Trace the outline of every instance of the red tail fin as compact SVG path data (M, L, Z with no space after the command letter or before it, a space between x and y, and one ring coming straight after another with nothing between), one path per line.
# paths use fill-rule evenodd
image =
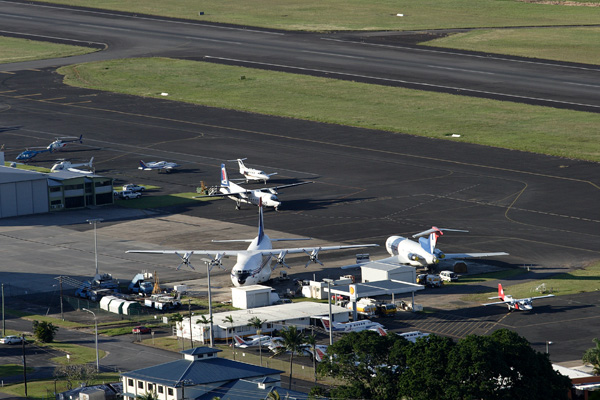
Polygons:
M498 297L503 300L504 300L505 297L503 289L501 284L499 282L498 287Z

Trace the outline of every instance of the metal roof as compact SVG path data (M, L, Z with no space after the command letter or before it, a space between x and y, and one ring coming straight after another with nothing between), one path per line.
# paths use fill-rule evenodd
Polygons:
M248 326L249 320L255 317L270 323L302 318L309 318L315 316L326 316L329 312L328 304L315 302L307 301L262 307L245 310L236 310L213 314L213 323L223 329L228 329L232 327L237 327ZM332 305L332 313L337 314L344 312L349 313L348 309L338 306ZM227 316L232 316L233 320L233 324L223 321ZM200 320L203 316L193 316L192 321Z
M261 388L256 381L238 380L224 385L214 389L195 398L195 400L211 400L216 397L229 400L267 399L270 392L277 391L281 399L298 400L305 400L309 398L308 394L285 389L279 386L268 386ZM192 388L186 389L186 395L193 395Z
M181 386L181 382L185 382L186 387L189 385L204 385L213 383L224 382L240 379L260 378L269 375L277 375L282 373L283 371L278 370L226 359L216 358L201 359L193 361L184 359L170 362L129 372L122 373L122 376L135 379L142 380L167 386L174 387Z
M5 166L0 166L0 183L12 183L17 182L39 180L46 180L46 174L35 171L19 169Z
M363 268L367 268L386 271L401 270L414 270L415 268L407 265L399 264L396 257L391 257L391 258L379 260L372 261L361 265L361 271Z
M381 281L377 281L365 283L358 283L354 284L356 295L356 297L368 297L384 295L399 294L409 293L424 289L425 286L406 282L391 280L383 280ZM350 285L339 286L331 287L331 293L347 296L350 296Z

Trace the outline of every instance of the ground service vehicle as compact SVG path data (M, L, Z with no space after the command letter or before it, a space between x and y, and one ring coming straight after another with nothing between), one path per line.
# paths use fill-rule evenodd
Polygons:
M139 198L142 196L141 192L135 192L128 190L127 191L123 191L119 193L119 197L125 200Z
M416 283L427 286L428 287L441 287L442 285L442 281L439 275L427 274L421 274L417 276Z

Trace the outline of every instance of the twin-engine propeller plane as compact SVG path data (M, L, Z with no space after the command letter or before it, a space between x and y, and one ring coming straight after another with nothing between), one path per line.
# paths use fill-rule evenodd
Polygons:
M272 261L276 260L276 266L285 266L289 268L285 261L285 257L289 254L306 253L309 259L305 266L306 268L311 262L323 265L317 256L323 251L379 246L375 244L332 246L308 247L273 249L272 242L285 241L307 240L311 238L271 239L264 231L262 204L259 201L259 214L258 235L253 239L231 240L217 240L213 242L245 242L250 243L247 250L130 250L126 253L175 254L179 256L182 261L177 269L184 265L195 269L190 263L190 257L195 254L206 257L210 257L212 259L204 259L209 267L216 266L222 267L222 259L234 256L238 259L231 272L232 283L236 286L247 286L261 283L269 280L273 269L271 265Z
M57 138L51 143L47 146L47 148L50 152L59 151L63 148L69 143L80 142L78 143L83 143L82 139L83 135L79 135L81 136L79 138L75 137L67 137Z
M170 172L176 168L180 167L180 165L176 163L172 162L163 161L149 162L146 163L142 160L140 160L140 167L137 169L144 170L156 170L160 173L161 171Z
M485 306L499 304L506 304L509 311L513 310L529 311L533 309L532 301L536 299L546 298L555 296L552 294L528 298L519 299L515 299L510 295L505 295L501 284L499 282L498 287L498 297L491 297L488 299L501 299L502 301L483 304Z
M267 180L269 180L271 176L278 174L276 173L265 173L264 171L252 168L246 167L243 162L247 158L241 158L243 159L229 160L227 161L237 161L239 166L239 173L245 177L247 183L251 181L262 181L266 184Z
M247 189L233 182L228 179L227 172L224 164L221 164L221 184L218 188L218 192L217 193L206 195L209 197L228 197L236 202L236 209L241 209L241 203L259 205L259 201L263 206L270 207L274 207L275 210L278 210L281 203L277 196L279 189L313 183L309 181L276 186L268 188L254 189Z

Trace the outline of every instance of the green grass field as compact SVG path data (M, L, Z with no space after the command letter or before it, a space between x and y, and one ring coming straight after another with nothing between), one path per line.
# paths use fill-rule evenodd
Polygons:
M46 400L50 398L53 399L54 389L55 382L57 391L58 392L62 392L67 390L66 382L59 380L57 381L51 380L45 381L29 381L27 384L28 399L33 399ZM16 396L24 397L25 392L24 389L24 384L17 384L1 387L0 388L0 392ZM113 382L120 382L120 376L116 373L103 373L98 375L98 377L92 384L97 384Z
M221 108L238 110L402 133L586 160L600 161L600 115L596 114L429 92L277 72L191 61L160 58L119 60L62 67L58 71L65 76L65 82L71 85L148 97L165 98L159 94L168 91L169 99ZM450 138L450 134L460 134L461 138Z
M588 266L582 269L578 269L571 272L560 274L544 280L513 284L505 282L501 282L505 293L511 295L515 298L523 298L541 295L536 289L542 285L546 288L546 293L552 293L558 296L589 292L600 291L600 262ZM473 301L482 302L497 294L497 289L486 293L469 295L464 297L464 301ZM503 279L503 276L497 279Z
M48 0L55 3L165 16L195 20L288 30L325 31L358 30L408 30L477 27L544 26L560 25L558 26L598 24L600 17L600 7L572 7L560 5L538 4L517 1L487 0L335 0L322 1L318 0L289 1L267 0L256 2L237 0L204 1L182 0L175 2L166 2L158 0L147 0L143 2L127 2L116 0ZM591 0L593 4L599 0Z
M98 50L91 48L76 46L65 45L25 39L21 39L6 37L0 37L0 64L5 63L10 63L27 61L41 59L46 59L72 56L90 53Z
M515 55L525 57L600 65L600 27L581 27L579 28L539 28L525 29L474 30L464 33L459 33L443 38L425 42L425 45L491 53Z

